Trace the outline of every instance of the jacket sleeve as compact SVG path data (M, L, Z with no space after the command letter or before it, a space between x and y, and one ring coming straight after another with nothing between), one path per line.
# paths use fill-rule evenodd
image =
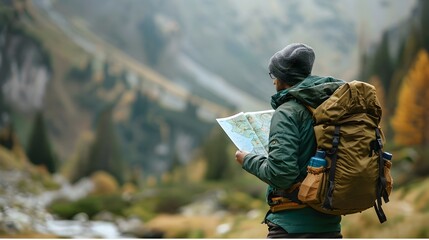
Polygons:
M280 189L286 189L295 183L300 173L300 170L298 164L298 154L300 141L300 137L298 117L296 111L286 111L283 109L274 113L271 123L269 141L269 152L268 157L262 155L248 154L244 157L243 169L256 176L261 180L274 187Z

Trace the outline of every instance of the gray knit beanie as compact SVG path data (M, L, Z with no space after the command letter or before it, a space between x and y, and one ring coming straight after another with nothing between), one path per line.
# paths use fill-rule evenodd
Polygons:
M269 65L269 69L270 73L280 80L292 86L299 82L303 80L311 74L313 63L315 59L315 55L313 49L309 46L305 44L299 43L293 43L288 45L283 49L277 52L271 57Z

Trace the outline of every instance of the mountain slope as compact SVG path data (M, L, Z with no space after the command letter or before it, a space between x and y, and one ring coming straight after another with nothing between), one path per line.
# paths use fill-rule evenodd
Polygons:
M354 1L332 1L328 3L313 0L299 1L237 1L189 0L185 2L176 0L143 1L79 0L67 1L34 0L22 2L29 7L22 15L20 22L30 34L41 42L40 47L49 53L50 59L47 68L52 70L46 93L40 92L39 97L45 101L43 107L54 142L62 157L69 157L76 149L77 142L93 130L96 115L107 105L114 105L114 118L130 161L135 163L143 161L138 156L147 156L144 162L146 168L165 169L174 154L181 154L182 161L187 161L214 121L215 116L228 116L231 112L269 109L269 98L273 91L272 81L268 78L266 67L269 57L289 41L305 41L315 48L317 56L314 73L334 75L347 79L352 78L357 67L357 45L366 49L375 37L369 34L363 39L357 39L357 31L365 25L359 19L370 16L362 13L366 8L376 6L380 8L378 12L389 12L388 16L398 14L397 7L403 6L402 16L406 16L408 7L415 2L393 2L384 7L381 1L365 1L361 4ZM22 116L19 130L23 139L30 123ZM150 134L154 134L155 143L150 141ZM22 82L32 82L28 76ZM352 12L356 8L360 10L358 14Z
M107 107L114 106L113 117L122 147L123 157L132 166L153 174L162 172L168 169L171 161L187 162L212 127L216 116L232 114L232 105L221 105L208 97L195 95L151 68L134 59L96 36L91 34L84 28L58 26L59 17L39 10L30 2L25 2L25 14L18 14L13 24L13 31L2 31L2 37L8 39L7 44L15 43L20 37L28 40L19 48L6 47L11 52L2 59L3 66L14 68L15 64L8 64L16 61L17 71L5 71L4 86L11 86L13 92L32 93L36 94L38 99L43 99L35 106L27 104L19 99L10 97L8 92L5 97L11 109L11 119L17 127L21 141L26 142L31 124L32 114L37 111L43 111L49 127L49 135L56 151L63 160L67 160L73 155L82 155L87 150L77 148L78 145L86 146L91 144L89 135L94 131L97 116ZM50 70L49 78L35 78L30 74L22 74L37 68ZM32 52L42 52L48 60L42 62L30 57ZM93 52L85 48L91 44L97 45ZM44 91L36 92L32 86L40 86ZM29 49L21 59L20 49ZM35 46L29 44L36 41ZM22 60L29 64L21 64Z
M265 106L273 90L266 68L270 56L290 42L306 42L315 48L317 57L313 73L323 75L331 75L348 80L355 78L358 70L358 51L367 48L380 37L382 30L408 16L415 1L335 1L328 2L313 0L298 1L222 0L195 0L123 1L119 2L110 0L101 2L96 0L56 1L52 7L70 19L79 19L86 22L91 30L140 61L144 62L195 94L211 92L242 110L259 110ZM249 98L228 98L222 89L229 86L241 91L240 96L252 95L261 101L263 105L255 109L254 104L246 104ZM223 84L219 86L211 85L212 80L222 80Z

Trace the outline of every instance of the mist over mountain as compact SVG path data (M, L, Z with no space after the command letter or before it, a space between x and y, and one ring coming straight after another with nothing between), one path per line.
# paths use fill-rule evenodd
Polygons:
M274 89L266 68L271 55L291 42L305 42L316 50L316 59L313 74L330 75L347 80L355 79L359 68L359 54L372 50L385 30L396 25L395 38L398 44L409 26L403 22L410 16L416 1L326 1L308 0L304 1L216 0L162 0L150 1L128 0L119 1L109 0L34 0L23 2L24 7L16 23L24 27L10 30L4 27L0 35L0 45L8 54L2 54L0 85L5 101L15 112L41 110L45 113L49 133L60 156L65 160L77 152L85 152L78 145L86 146L90 134L95 130L95 120L106 105L114 106L112 114L126 161L149 172L163 172L175 161L186 163L191 159L214 125L216 117L223 117L239 111L256 111L270 108L269 101ZM28 114L11 118L18 123L18 133L25 142L30 124Z
M408 18L416 1L352 1L320 1L316 0L298 1L221 0L198 0L120 1L108 0L104 1L92 0L64 0L52 2L55 9L72 20L84 22L89 29L135 58L153 67L158 71L195 94L213 94L242 110L258 110L269 106L267 102L273 91L271 82L267 74L267 64L272 54L291 42L304 42L312 46L316 52L316 59L313 74L335 76L347 80L356 78L359 57L358 52L368 48L379 39L383 30ZM251 98L256 97L256 101Z

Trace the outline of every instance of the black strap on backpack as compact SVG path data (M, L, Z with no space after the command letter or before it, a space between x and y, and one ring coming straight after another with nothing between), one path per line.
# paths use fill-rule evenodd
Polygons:
M270 198L278 196L286 198L293 202L300 204L304 204L298 198L298 194L299 190L300 182L298 182L291 186L291 188L284 190L286 189L276 189L269 193L268 199L269 198L270 200ZM269 205L272 204L274 205L278 203L273 202L275 203L269 203Z
M377 127L375 130L376 136L376 140L375 149L374 149L377 153L379 161L378 162L379 167L376 191L376 201L374 205L374 208L381 224L387 220L387 219L382 208L382 197L385 203L389 202L389 199L388 194L386 188L387 183L386 182L386 178L384 172L384 160L382 156L382 150L383 146L380 131Z
M340 126L336 125L335 128L333 136L332 148L327 152L331 159L331 163L330 166L328 183L327 192L323 205L324 208L328 209L332 209L332 200L334 188L334 183L336 167L337 157L337 152L340 139Z

